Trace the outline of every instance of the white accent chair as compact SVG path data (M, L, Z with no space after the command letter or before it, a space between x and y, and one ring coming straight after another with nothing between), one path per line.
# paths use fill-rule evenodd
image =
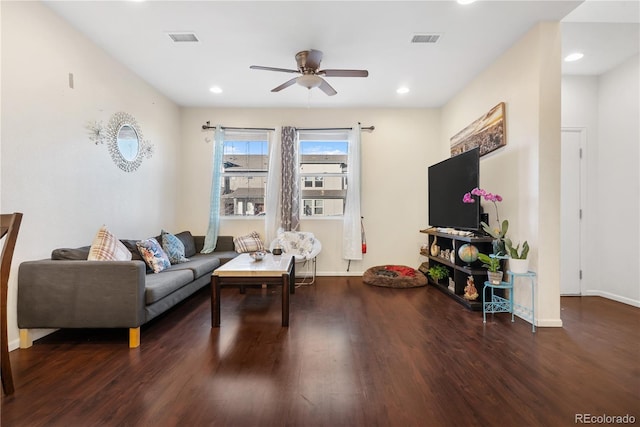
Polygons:
M276 247L282 248L282 256L294 256L295 260L296 285L310 285L315 282L317 258L322 249L321 243L311 232L293 231L286 231L278 234L278 237L272 241L269 248L271 252Z

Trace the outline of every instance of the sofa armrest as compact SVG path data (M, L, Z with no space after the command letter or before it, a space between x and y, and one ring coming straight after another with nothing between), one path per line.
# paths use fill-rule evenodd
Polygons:
M81 261L41 260L24 262L20 264L18 275L17 314L19 328L85 328L120 327L133 328L139 326L145 322L144 301L146 265L140 261Z

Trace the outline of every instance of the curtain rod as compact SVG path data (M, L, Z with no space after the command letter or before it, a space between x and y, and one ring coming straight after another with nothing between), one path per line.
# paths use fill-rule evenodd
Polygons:
M233 127L221 126L221 129L226 130L248 130L269 131L275 131L275 129L273 128L263 128L241 127ZM210 126L210 121L207 121L206 124L202 125L202 129L204 130L211 129L216 129L216 126Z
M347 130L352 130L352 128L348 127L349 128L345 127L341 128L296 128L297 131L320 131L327 130L331 131L336 130L342 131ZM365 127L361 127L361 130L367 130L371 131L375 130L375 126L371 126Z
M224 130L247 130L270 131L275 131L275 128L262 128L240 127L234 127L220 126ZM342 127L344 128L296 128L297 131L322 131L326 130L331 131L337 130L339 131L350 130L353 128ZM211 126L208 120L205 125L201 125L203 130L211 129L215 129L217 126ZM375 131L375 126L374 125L366 127L361 127L361 130Z

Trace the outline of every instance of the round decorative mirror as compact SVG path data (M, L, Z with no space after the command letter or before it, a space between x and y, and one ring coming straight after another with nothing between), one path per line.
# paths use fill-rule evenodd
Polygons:
M118 167L127 172L135 171L140 165L144 157L150 158L153 152L153 146L143 139L141 131L134 117L127 113L123 112L117 112L111 118L105 130L105 137L107 141L109 151L114 162Z
M129 124L125 124L120 127L117 136L117 147L123 159L130 162L134 161L138 155L140 145L138 135L133 127Z

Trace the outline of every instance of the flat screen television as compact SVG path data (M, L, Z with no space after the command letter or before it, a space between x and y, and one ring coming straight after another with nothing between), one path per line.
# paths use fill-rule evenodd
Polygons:
M475 148L435 164L428 168L428 221L431 226L476 231L480 228L480 202L470 204L462 202L464 194L479 186L479 149Z

